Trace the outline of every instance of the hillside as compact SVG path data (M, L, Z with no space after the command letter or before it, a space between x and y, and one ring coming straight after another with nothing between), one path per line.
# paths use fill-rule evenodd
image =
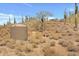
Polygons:
M59 55L63 56L67 56L65 55L71 56L69 55L73 56L72 55L76 56L74 55L79 55L79 31L74 31L73 27L74 27L73 25L69 24L64 25L64 24L63 22L55 21L46 21L44 22L44 26L45 30L42 32L41 32L38 30L40 25L41 24L37 21L33 21L35 20L31 21L28 21L25 23L28 28L28 38L25 42L25 40L16 40L11 38L10 35L10 27L12 26L7 26L0 28L0 55L10 55L8 56L12 55L25 56L23 55L29 56L27 55L32 56L36 56L34 55L39 56L43 56L41 55L46 56L61 56Z

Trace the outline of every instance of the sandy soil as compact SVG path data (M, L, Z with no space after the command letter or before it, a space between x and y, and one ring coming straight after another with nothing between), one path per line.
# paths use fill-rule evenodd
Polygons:
M31 24L31 27L29 23L28 25L29 27L28 30L28 38L25 42L25 40L17 40L10 38L10 27L6 27L8 26L0 28L0 55L4 55L4 56L6 55L10 56L14 55L15 57L15 55L20 56L75 56L79 55L79 33L78 29L76 32L73 27L74 27L74 26L70 24L65 24L65 26L63 22L48 21L44 23L45 27L44 26L45 30L42 32L41 32L37 30L33 30L36 29L37 26L35 26L34 25L36 25L37 21L36 23L34 22L33 26Z

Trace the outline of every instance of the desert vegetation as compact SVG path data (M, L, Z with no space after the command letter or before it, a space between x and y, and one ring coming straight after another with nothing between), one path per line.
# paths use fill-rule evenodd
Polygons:
M49 17L47 16L52 16L52 14L50 12L46 11L41 11L36 14L37 17L33 17L29 18L26 16L25 15L25 20L22 16L22 22L20 23L21 25L17 24L15 16L14 19L14 24L11 24L11 20L9 16L9 19L8 23L3 25L4 26L0 26L0 56L78 56L79 54L79 28L78 23L79 25L78 18L79 20L78 13L79 15L78 11L78 7L76 3L75 5L75 12L72 16L72 14L73 13L69 12L69 16L68 17L65 9L64 14L64 19L62 20L50 20L46 19ZM26 34L29 34L26 37L28 38L25 40L13 39L11 36L11 29L13 25L19 25L14 27L17 27L15 28L22 27L22 25L26 25L25 26L27 29ZM17 34L19 35L17 32L15 35ZM22 37L24 37L23 35ZM74 30L75 29L77 30Z

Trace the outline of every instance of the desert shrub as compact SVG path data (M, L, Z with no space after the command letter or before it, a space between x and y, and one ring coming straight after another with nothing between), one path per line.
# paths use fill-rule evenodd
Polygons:
M27 48L25 51L27 53L32 52L32 50Z
M66 36L66 34L64 33L61 34L62 36Z
M44 40L40 42L42 43L40 44L45 43L47 42Z
M2 37L1 39L0 37L0 42L3 41Z
M69 29L68 31L67 29L67 33L70 33Z
M25 53L23 52L16 51L16 55L19 56L25 56Z
M60 36L57 38L62 39L62 37Z
M79 47L79 43L77 43L78 48Z
M38 39L34 38L36 39L32 39L31 38L30 43L35 43L37 45L43 43L45 43L45 39L39 38L41 39Z
M6 46L12 49L16 48L15 47L16 41L12 39L6 39L5 42L6 42Z
M15 45L10 43L9 41L6 45L8 47L12 49L16 48L15 47Z
M79 39L74 40L77 42L79 42Z
M50 35L49 39L53 39L55 37L51 36Z
M57 29L56 32L56 33L60 33Z
M59 44L64 47L73 46L75 44L71 41L61 40L59 40Z
M78 55L74 52L70 52L69 51L68 56L76 56Z
M68 48L67 46L67 50L73 52L77 52L79 49L77 46L69 46Z
M59 44L63 46L63 47L67 47L68 46L68 42L64 40L59 40Z
M54 40L59 40L58 37L53 37Z
M50 34L49 39L58 40L58 37L55 37L51 35Z
M34 43L33 48L37 48L37 45L35 44Z
M26 48L24 51L25 53L29 53L33 51L33 49L32 51L33 47L32 49L27 47Z
M51 41L53 42L50 42L50 46L55 46L55 41Z
M55 49L48 47L50 48L43 48L44 56L51 56L55 55Z
M1 41L0 44L0 46L6 46L6 42L5 41Z
M45 34L43 34L43 37L45 37Z
M72 33L69 33L68 36L72 36Z
M38 36L36 36L36 39L40 39L40 37Z

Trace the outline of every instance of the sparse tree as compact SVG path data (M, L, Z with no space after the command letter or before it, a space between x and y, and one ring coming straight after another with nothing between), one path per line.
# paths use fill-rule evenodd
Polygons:
M77 18L78 8L77 3L75 3L75 28L77 28Z
M41 21L41 31L45 30L44 29L44 22L45 18L50 17L48 16L52 16L52 15L50 12L46 11L39 11L38 13L37 11L37 16Z
M67 13L65 8L64 15L64 24L66 24L67 20Z

